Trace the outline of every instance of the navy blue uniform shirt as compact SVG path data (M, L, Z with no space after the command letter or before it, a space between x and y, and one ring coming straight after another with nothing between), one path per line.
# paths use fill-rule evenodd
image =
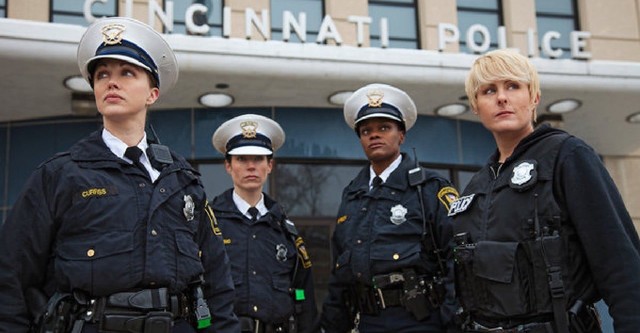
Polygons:
M245 316L261 320L266 323L275 324L288 322L290 316L295 315L299 326L299 332L309 332L312 328L317 316L310 260L301 237L288 231L293 225L288 225L282 207L264 193L264 202L269 212L253 222L238 210L233 200L233 189L229 189L214 199L211 205L215 213L224 237L224 241L231 264L233 279L236 291L235 311L238 316ZM294 288L304 290L304 300L294 301ZM296 306L301 310L296 313Z
M114 155L105 144L99 130L72 146L68 152L57 155L37 168L30 178L14 205L0 232L0 332L26 332L31 319L28 314L24 292L28 287L64 292L80 290L96 297L143 288L167 287L174 293L185 291L189 283L204 273L204 295L211 312L213 325L209 330L217 332L239 332L239 325L232 309L234 294L229 264L220 235L197 173L183 158L173 154L173 163L163 168L159 177L154 183L139 169Z
M402 154L402 161L378 190L369 191L370 167L366 166L344 190L332 241L332 272L329 282L329 294L323 305L322 325L327 332L346 332L354 326L346 304L345 293L355 288L356 282L371 287L373 275L401 272L405 268L414 268L418 274L429 276L437 275L438 268L435 260L427 260L429 256L424 249L421 242L423 230L422 210L416 188L409 185L408 172L415 167L415 162L405 154ZM451 259L450 243L452 238L452 228L447 214L449 195L454 194L454 200L457 194L448 181L432 172L426 171L427 179L423 185L422 193L424 200L426 218L434 221L437 232L437 246L443 250L442 256L446 259ZM405 326L415 326L416 330L429 330L439 332L452 316L455 309L451 268L447 272L447 292L445 304L441 308L442 314L435 312L421 323L412 318L410 314L402 309L406 323L395 322L395 318L386 318L387 330L393 330Z

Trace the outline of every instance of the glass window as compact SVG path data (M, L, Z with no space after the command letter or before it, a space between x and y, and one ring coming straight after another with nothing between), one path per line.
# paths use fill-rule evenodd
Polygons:
M324 15L322 0L271 0L271 10L270 8L272 35L271 40L283 40L283 19L285 10L291 12L296 22L300 25L299 19L300 13L305 13L306 17L306 26L300 26L306 33L306 42L315 43ZM295 32L293 28L290 28L291 33L289 41L294 42L302 42Z
M173 1L174 11L174 24L172 33L187 34L186 23L186 19L185 15L189 7L194 4L199 4L204 5L207 9L207 13L196 12L193 17L193 21L197 26L208 25L209 29L207 36L222 36L223 8L222 0L193 0L191 1Z
M555 31L560 33L560 38L552 40L550 44L552 49L562 49L563 53L559 58L571 58L570 39L570 33L575 30L579 30L578 18L575 0L535 0L536 7L537 27L540 43L544 34L550 31ZM540 48L540 57L549 58L549 55L542 52L542 48Z
M393 48L402 48L419 49L418 36L418 31L416 9L416 5L414 0L404 0L380 1L370 0L368 8L370 17L372 18L372 22L370 26L370 42L372 47L380 47L382 42L381 39L381 32L380 22L382 18L387 18L389 43L388 47Z
M85 0L52 0L51 13L51 22L58 23L76 24L77 25L88 26L89 24L84 17L83 9ZM107 17L116 16L118 12L118 0L108 0L104 3L100 2L94 2L91 7L91 12L94 17Z
M274 176L276 193L274 194L277 199L284 206L289 216L314 216L335 217L340 204L342 190L360 171L364 164L355 165L323 164L301 164L277 162Z
M497 28L502 25L501 6L500 1L496 0L487 0L483 1L471 0L457 0L458 26L460 33L460 48L461 52L470 53L474 53L468 48L467 41L467 32L470 27L475 24L479 24L484 26L488 29L490 37L489 49L496 49L498 45L497 38ZM473 37L475 44L479 45L483 43L484 39L481 34L475 33Z
M0 0L0 17L6 17L7 13L6 8L6 0Z

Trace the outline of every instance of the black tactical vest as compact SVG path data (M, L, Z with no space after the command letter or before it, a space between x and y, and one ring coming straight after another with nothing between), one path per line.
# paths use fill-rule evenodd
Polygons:
M473 320L495 326L511 327L517 324L543 320L553 321L552 295L563 298L563 302L570 305L594 283L589 279L574 279L578 276L588 276L588 269L573 226L568 222L559 202L554 197L554 168L560 148L569 135L560 132L541 139L523 152L517 152L496 170L486 167L475 175L458 201L451 206L450 215L454 217L454 233L458 244L454 252L456 267L456 286L458 295L463 307ZM579 281L583 285L579 287L574 284Z

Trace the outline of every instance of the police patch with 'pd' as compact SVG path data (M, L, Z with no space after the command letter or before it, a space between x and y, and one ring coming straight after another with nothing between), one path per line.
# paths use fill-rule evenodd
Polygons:
M448 212L448 216L454 216L467 210L471 204L475 195L475 194L465 196L461 197L457 200L452 203L450 208Z

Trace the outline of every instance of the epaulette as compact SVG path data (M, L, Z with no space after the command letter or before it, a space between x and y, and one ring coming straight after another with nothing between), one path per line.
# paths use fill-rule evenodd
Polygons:
M298 236L298 232L294 224L291 220L287 219L282 220L282 224L285 230L294 237L294 239Z

